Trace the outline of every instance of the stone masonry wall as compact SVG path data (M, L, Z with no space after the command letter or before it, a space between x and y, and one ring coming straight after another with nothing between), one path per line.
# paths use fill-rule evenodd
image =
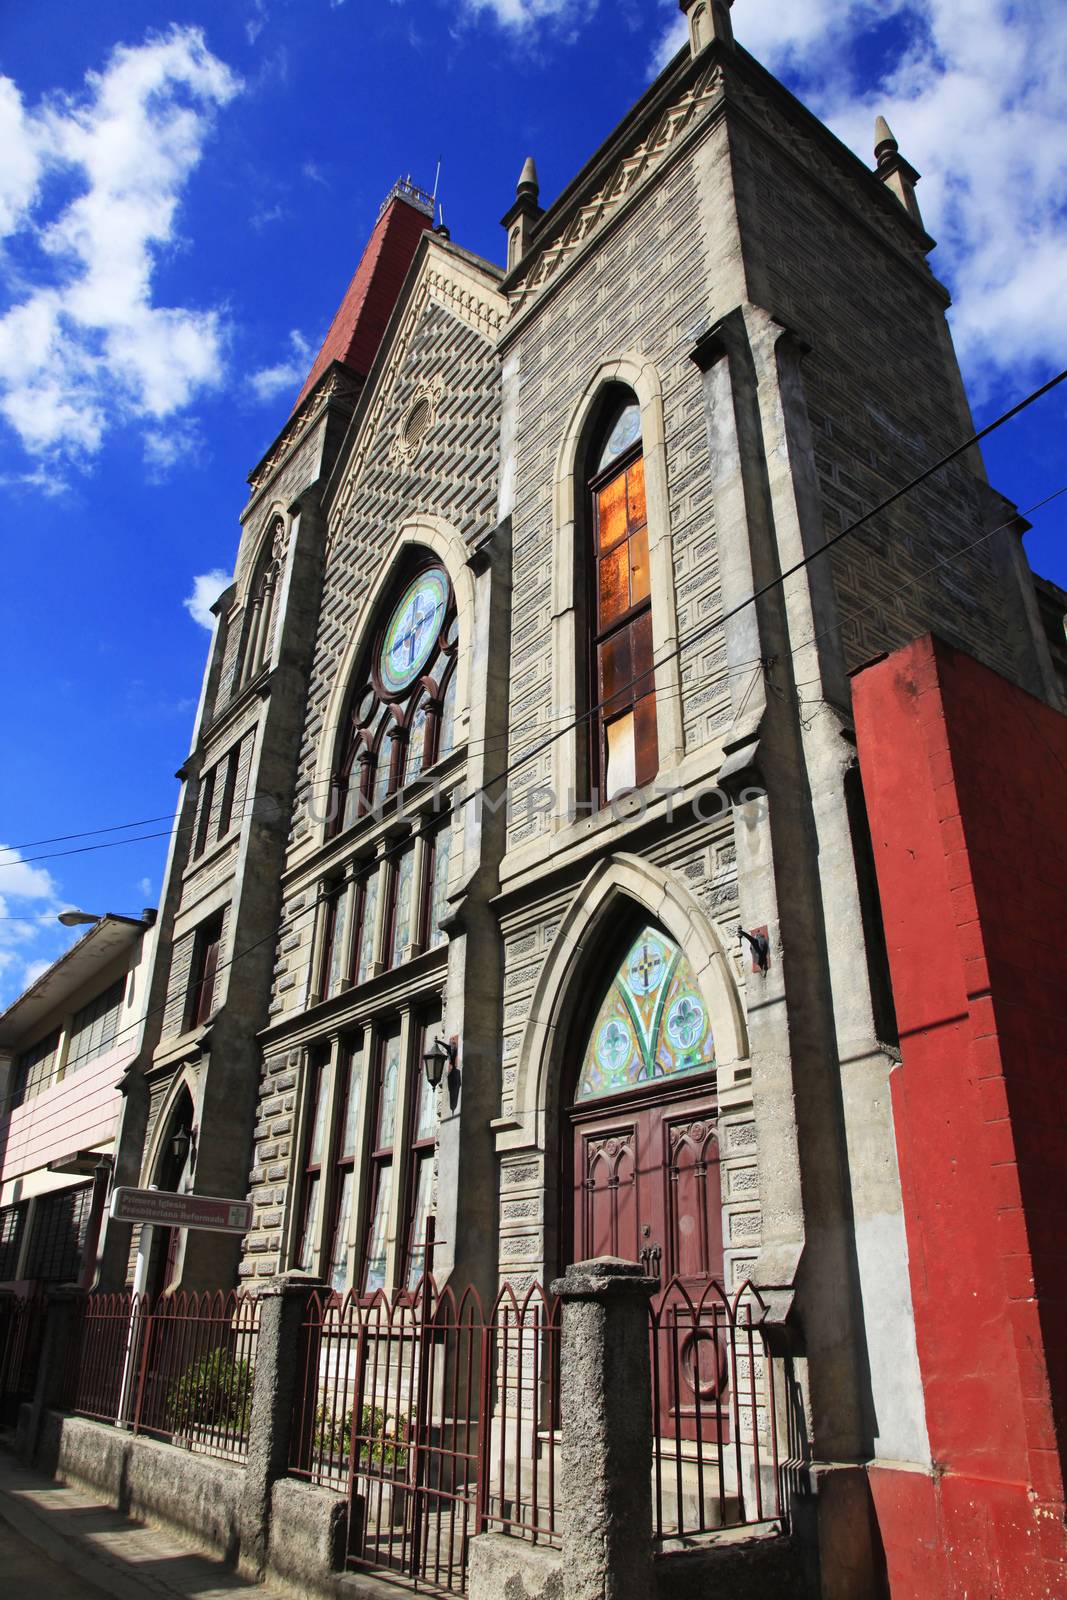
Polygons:
M426 308L410 342L379 429L366 452L363 473L351 492L342 526L331 531L315 659L312 671L290 842L291 856L310 836L312 806L329 802L313 790L324 717L340 661L383 564L390 560L401 525L420 513L442 516L467 537L488 526L495 511L497 444L500 398L498 365L491 341L433 301ZM284 914L297 918L284 937L286 962L271 1010L275 1018L298 1003L305 990L315 920L289 901ZM416 394L437 387L436 417L415 453L407 457L392 450Z
M716 305L708 268L694 157L691 153L663 177L519 336L518 452L513 544L515 555L512 635L511 762L559 726L552 686L551 580L554 555L552 485L562 436L584 390L603 362L638 350L655 364L663 385L668 466L670 521L680 635L715 619L720 610L715 527L700 375L688 356L700 331L729 307ZM700 748L730 723L724 654L706 643L683 666L683 713L687 749ZM544 814L527 815L521 794L549 776L546 756L517 772L515 818L509 833L509 849L522 844L549 826Z
M803 366L828 534L833 535L967 437L971 429L944 315L945 297L928 271L917 236L881 206L860 173L799 133L776 104L747 85L734 82L730 94L754 119L730 123L742 237L753 296L813 346ZM1018 674L1003 615L1013 603L991 542L964 552L989 526L990 491L961 458L837 548L831 556L848 669L898 646L933 626L1002 671ZM946 556L951 564L919 582L919 575Z

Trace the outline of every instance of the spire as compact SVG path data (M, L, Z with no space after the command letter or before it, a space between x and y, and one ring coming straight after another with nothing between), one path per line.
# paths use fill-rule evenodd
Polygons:
M517 197L521 199L529 196L536 204L539 194L539 181L535 162L533 156L527 156L517 184Z
M519 263L527 252L537 225L544 212L539 203L539 181L535 162L532 155L526 158L517 185L515 202L502 219L502 224L508 231L508 248L507 269L510 273Z
M885 118L880 115L876 118L875 129L875 143L874 152L876 161L880 167L884 159L887 160L899 153L899 146Z
M333 362L339 360L363 378L368 374L424 230L432 228L434 207L430 197L414 185L408 177L393 185L382 206L373 232L296 403L296 410Z
M884 117L880 115L876 118L874 155L876 164L876 175L896 196L914 223L922 230L923 224L921 212L915 193L915 186L920 180L920 175L900 153L898 142Z
M691 53L695 57L716 40L732 48L734 41L731 14L732 0L679 0L679 9L687 15Z

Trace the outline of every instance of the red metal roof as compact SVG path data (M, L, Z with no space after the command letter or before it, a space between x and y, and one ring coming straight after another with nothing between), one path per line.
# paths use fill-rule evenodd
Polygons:
M358 266L295 405L296 410L332 362L341 361L363 377L369 373L404 280L423 232L432 225L432 215L394 191L384 206Z

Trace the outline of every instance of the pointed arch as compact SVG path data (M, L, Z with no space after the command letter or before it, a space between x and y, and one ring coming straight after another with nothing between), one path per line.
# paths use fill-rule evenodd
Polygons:
M457 744L466 736L470 712L470 655L474 614L474 580L467 563L467 548L461 534L442 517L424 515L405 521L369 593L338 666L327 705L318 749L313 794L327 795L339 755L354 676L369 650L385 603L405 553L422 548L437 557L448 574L455 599L458 630L458 647L454 673L456 685L455 727ZM326 838L329 826L329 807L316 807L319 842Z
M290 517L283 504L275 499L268 509L254 551L238 584L241 636L238 682L243 687L272 663L283 582L283 573L290 532Z
M158 1184L164 1160L166 1143L175 1136L173 1131L179 1111L183 1108L184 1102L188 1101L190 1114L189 1121L190 1129L195 1131L198 1119L199 1087L198 1077L191 1067L186 1066L172 1081L156 1117L151 1140L146 1151L142 1169L145 1183L149 1187Z
M601 974L605 935L624 916L638 910L663 929L685 954L708 1009L720 1067L747 1058L749 1047L741 999L729 960L715 928L694 900L671 875L635 855L618 853L599 863L587 876L561 923L538 979L520 1049L516 1078L514 1119L524 1130L502 1130L501 1144L514 1148L551 1139L558 1119L564 1056L573 1052L574 1030L587 998L591 976Z
M588 707L578 704L581 667L586 648L579 578L586 554L583 543L588 474L586 456L610 391L625 388L633 391L639 403L645 472L652 607L653 652L657 662L674 649L678 639L677 612L671 547L662 380L654 364L639 352L628 352L603 363L593 374L573 410L561 440L555 466L553 490L555 557L553 564L553 699L560 712L577 716ZM680 671L676 657L655 668L660 773L678 762L684 753ZM553 781L555 792L564 795L583 793L582 735L577 729L553 747Z

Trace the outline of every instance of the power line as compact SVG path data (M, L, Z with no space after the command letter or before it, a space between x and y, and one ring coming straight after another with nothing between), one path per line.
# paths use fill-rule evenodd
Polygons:
M904 484L796 563L763 585L731 609L693 631L663 656L653 660L650 668L637 674L627 683L618 686L609 699L614 703L624 691L647 679L649 673L673 660L714 631L829 551L938 472L1015 418L1066 380L1067 369L1064 369ZM524 765L608 704L608 699L593 705L585 712L567 722L565 726L521 757L485 786L492 787L512 773L518 765ZM177 814L122 824L57 837L53 840L42 840L35 843L63 842L67 839L88 836L92 834L140 826L159 820L176 820ZM484 748L496 743L509 743L511 738L510 734L497 741L475 741ZM5 849L31 848L35 845L15 845ZM569 713L560 713L558 718L550 716L549 721L561 720ZM0 861L0 866L22 864ZM163 837L158 833L144 838Z
M648 678L649 672L677 657L696 640L723 626L743 610L802 570L904 496L1067 379L1067 368L1060 373L880 502L807 556L763 585L731 609L693 633L625 685L615 690L609 700L616 701L622 690ZM455 816L459 810L503 783L510 775L549 748L567 733L575 730L608 704L607 700L596 703L480 786L451 800L442 812L404 836L374 860L378 868L419 839L439 831L447 819ZM291 928L299 918L315 910L331 896L325 892L287 921L282 920L265 935L217 966L216 973L227 970L238 961ZM165 1000L116 1033L115 1039L141 1026L170 1003L169 994ZM1014 516L998 528L991 530L948 559L955 559L1016 520ZM1030 510L1036 510L1067 491L1066 484ZM16 1096L9 1095L0 1100L0 1107L11 1103ZM806 648L815 638L803 642L796 649Z
M77 832L15 844L6 844L0 847L0 853L11 851L35 848L46 844L66 842L72 839L87 837L102 833L114 832L137 827L147 826L160 821L175 821L178 813L170 813L151 818L83 830Z

